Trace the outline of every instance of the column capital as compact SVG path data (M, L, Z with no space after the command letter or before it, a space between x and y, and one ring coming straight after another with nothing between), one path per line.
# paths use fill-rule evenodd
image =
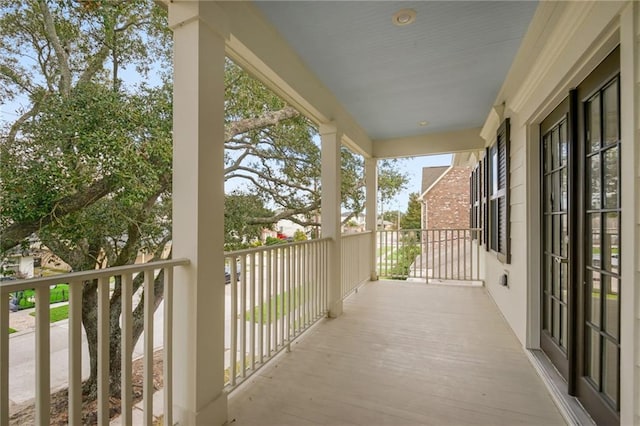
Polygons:
M223 10L214 2L185 1L173 0L169 5L169 28L174 32L178 29L186 26L194 22L201 22L213 32L223 39L228 40L230 36L229 22L227 17Z
M338 127L336 123L332 121L333 122L325 123L320 123L319 128L319 132L321 136L337 134L341 134Z

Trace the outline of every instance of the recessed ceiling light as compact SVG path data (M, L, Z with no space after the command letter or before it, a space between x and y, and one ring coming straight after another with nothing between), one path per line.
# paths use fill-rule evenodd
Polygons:
M420 127L424 127L428 125L429 123L426 121L422 121L418 122L418 124Z
M416 12L412 9L402 9L395 13L392 18L392 22L397 26L405 26L410 24L414 22L416 17Z

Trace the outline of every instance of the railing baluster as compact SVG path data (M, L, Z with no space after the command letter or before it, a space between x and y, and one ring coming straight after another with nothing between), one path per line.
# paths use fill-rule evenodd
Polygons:
M430 248L431 256L431 271L432 269L431 275L431 279L435 279L436 275L435 270L436 272L435 263L435 232L433 229L431 232L430 230L431 238L431 244Z
M250 257L251 264L250 267L251 275L249 296L250 326L250 348L249 346L250 354L249 353L250 360L250 370L255 370L256 335L255 319L256 289L256 259L257 253L253 253Z
M69 339L68 362L69 366L68 387L69 425L82 424L82 317L82 282L78 281L70 281L69 286L68 323Z
M293 247L286 247L286 263L287 261L286 269L287 273L286 288L286 296L287 313L286 324L287 328L286 333L286 343L288 347L292 337L293 315L292 307L293 303L292 301L294 296L293 293L294 292L293 285L293 263L292 259L293 253Z
M50 423L50 286L42 286L35 289L35 293L36 305L35 309L36 317L36 342L35 346L36 354L36 417L35 415L36 424L45 425Z
M164 411L163 424L169 425L173 425L173 371L172 367L173 363L173 295L174 288L173 268L169 267L164 267L164 331L163 361ZM235 287L235 279L236 275L231 276L235 278L233 282Z
M240 258L241 264L240 289L240 315L239 319L240 325L240 361L241 377L245 379L247 366L246 359L246 343L247 339L246 334L246 311L247 313L246 304L247 272L248 274L247 265L247 255L242 254Z
M314 318L318 318L320 315L320 308L319 304L320 298L320 285L319 274L320 270L319 265L319 250L318 243L314 242L313 246L314 272L313 274L315 278L314 285Z
M278 320L278 325L280 329L279 333L280 345L278 346L284 346L285 340L284 330L286 314L284 302L285 296L285 261L286 249L280 247L279 252L279 272L278 270L279 279L278 283L279 287L279 299L275 300L279 300L280 310L280 316Z
M457 240L458 260L458 265L457 263L458 269L458 279L461 279L460 270L460 250L461 242L460 235L460 231L459 229L455 232L457 232ZM463 266L466 265L466 257L464 257L464 245L463 247ZM464 240L462 240L463 245L464 244ZM462 276L462 279L464 279L464 276Z
M453 238L453 234L452 230L445 230L445 239L446 243L445 258L445 279L452 279L453 275L453 264L452 260L454 253Z
M297 298L297 323L295 329L296 335L302 330L303 320L303 315L302 317L303 309L303 279L302 270L303 258L302 247L296 245L296 276Z
M271 357L271 341L272 335L271 331L272 325L272 312L271 308L272 292L272 250L266 252L267 258L267 268L266 272L267 278L267 299L266 303L267 313L266 340L266 351L267 357Z
M480 244L477 243L477 241L480 241L480 232L476 232L476 245L475 243L476 251L476 265L475 269L472 269L472 271L475 271L475 278L476 280L480 278Z
M98 424L102 426L107 426L110 420L109 411L109 395L110 391L109 387L110 365L110 347L109 343L110 335L110 326L109 322L110 310L110 298L109 277L102 277L98 279L98 378L98 385L97 389L98 395Z
M153 319L154 311L154 301L155 297L154 290L154 269L148 269L144 271L144 354L143 367L143 392L144 424L148 426L152 426L153 422L153 359L154 355L153 351L154 325Z
M323 258L322 262L323 268L323 295L322 299L323 303L323 313L326 315L328 312L328 278L329 274L328 265L328 244L325 240L323 243Z
M472 280L474 279L474 275L473 272L474 268L473 249L474 245L474 241L473 237L474 233L473 229L468 231L469 239L468 247L469 253L469 279Z
M264 361L264 302L265 282L264 259L266 252L259 252L258 257L257 289L258 293L258 311L259 319L257 324L258 326L258 341L259 361L261 365Z
M133 407L132 400L132 357L133 347L132 340L133 320L132 316L133 308L133 302L132 297L133 293L132 286L132 278L131 274L123 274L121 277L121 289L122 297L121 308L122 308L121 331L121 417L123 425L132 425L133 421L132 414Z
M237 318L238 314L237 285L238 285L237 278L237 265L235 256L230 258L230 275L231 279L230 286L230 338L230 346L229 383L234 387L236 383L236 373L237 343L237 324L238 320Z
M304 328L308 327L310 323L310 303L311 299L310 284L310 245L303 245L304 255L304 260L303 264L304 270L304 280L303 284L305 289L304 298L304 309L303 314L304 324Z
M9 426L9 326L9 308L10 294L0 288L0 324L3 324L0 328L0 426Z
M470 275L467 274L467 270L468 260L467 261L469 245L468 230L463 230L464 246L464 279L466 280L470 279Z

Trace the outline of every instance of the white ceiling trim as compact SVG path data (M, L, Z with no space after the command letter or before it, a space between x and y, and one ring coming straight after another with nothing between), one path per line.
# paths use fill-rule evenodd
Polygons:
M484 140L480 135L480 128L471 128L462 130L440 133L435 133L404 138L380 140L373 141L373 154L375 158L393 158L418 156L453 153L481 150L484 146Z

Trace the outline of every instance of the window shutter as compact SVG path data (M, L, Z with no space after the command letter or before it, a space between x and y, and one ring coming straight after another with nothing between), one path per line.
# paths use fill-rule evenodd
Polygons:
M497 245L496 250L501 256L501 260L505 263L510 263L510 202L509 198L510 190L510 122L507 117L498 130L497 137L498 176L497 213Z
M482 240L485 245L485 249L489 251L489 234L490 230L489 223L488 201L489 191L489 175L488 177L489 167L488 163L489 159L489 148L485 148L485 156L483 161L481 161L481 167L482 171L481 176L482 181L481 186L482 195L481 196L481 215L482 221L481 225L483 229L482 234Z

